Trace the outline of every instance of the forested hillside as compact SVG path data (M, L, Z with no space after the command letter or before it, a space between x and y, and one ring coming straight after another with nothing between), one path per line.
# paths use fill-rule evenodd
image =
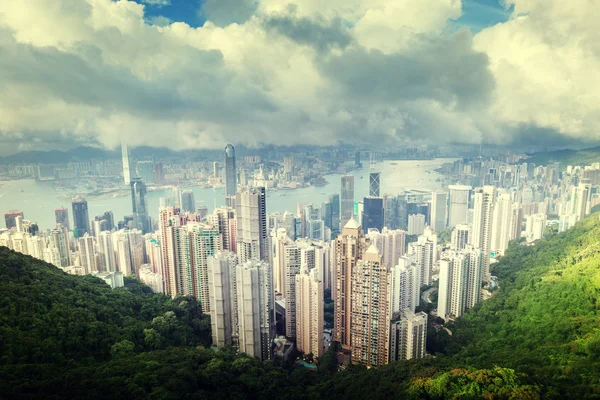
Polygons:
M513 244L505 257L495 265L494 274L500 278L500 293L467 313L461 320L447 325L454 335L450 336L442 330L430 336L429 348L438 352L434 356L420 361L395 363L378 369L351 368L336 373L334 352L328 352L323 358L317 373L275 361L263 363L229 351L210 350L209 318L199 314L199 307L193 300L184 298L172 300L149 292L148 288L130 279L125 288L113 290L96 278L70 276L45 263L0 247L0 397L91 398L123 397L132 398L328 398L431 398L489 399L600 398L600 322L597 315L600 290L600 222L596 213L566 233L551 236L532 246Z

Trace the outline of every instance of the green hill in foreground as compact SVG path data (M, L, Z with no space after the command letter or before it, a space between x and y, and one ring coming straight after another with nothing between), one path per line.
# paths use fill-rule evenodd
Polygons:
M229 351L210 350L209 318L199 314L199 306L192 299L180 298L174 300L148 292L148 288L129 278L125 288L113 290L96 278L70 276L46 263L0 248L0 397L89 398L261 398L309 398L313 399L378 398L477 399L600 398L600 322L597 314L600 289L600 221L593 215L567 232L551 236L532 246L513 244L505 257L495 265L494 274L500 278L501 291L494 297L467 313L464 318L448 325L454 335L431 330L428 346L435 356L420 361L395 363L376 369L352 367L342 372L335 372L335 355L330 351L323 357L317 373L284 364L277 360L263 363Z

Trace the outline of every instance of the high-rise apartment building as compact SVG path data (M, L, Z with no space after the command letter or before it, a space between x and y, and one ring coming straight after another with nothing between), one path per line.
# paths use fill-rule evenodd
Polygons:
M212 214L206 216L207 222L212 225L218 228L221 238L223 250L227 250L236 253L237 231L237 221L235 217L235 209L230 207L221 207L215 209Z
M421 214L410 214L408 217L408 235L419 235L423 234L425 227L425 215Z
M72 265L72 261L70 248L69 241L69 233L66 227L61 226L57 224L57 227L51 230L49 238L49 243L48 247L52 247L58 250L60 266L65 267ZM51 262L55 265L59 266L58 265ZM54 257L54 254L51 255Z
M250 188L236 194L237 241L237 252L240 265L251 259L268 260L268 235L266 221L266 194L264 186L257 188Z
M432 270L436 255L437 239L437 235L420 235L417 242L410 243L408 246L408 254L412 259L414 263L418 266L420 279L418 289L422 286L431 284Z
M438 304L438 314L441 318L452 317L457 318L461 316L467 309L471 308L480 301L481 293L481 284L482 252L478 249L468 246L460 252L449 252L440 261Z
M420 277L419 279L420 272L417 265L413 262L411 257L407 256L402 256L397 260L397 264L391 268L391 277L392 275L390 302L391 312L393 314L405 309L413 311L419 303L420 289Z
M227 206L231 207L235 207L234 200L233 198L236 196L237 190L237 178L236 159L235 150L232 144L228 144L225 149L225 184L226 188L225 192L226 196L226 202Z
M483 253L482 268L482 280L487 283L491 275L489 267L490 265L490 255L492 224L492 213L496 198L496 188L493 186L486 186L476 190L474 196L474 200L473 219L471 235L471 244Z
M468 213L471 189L473 189L469 186L459 185L451 185L448 187L449 191L448 225L448 227L453 228L459 224L464 224L468 222Z
M270 270L268 263L257 260L249 260L242 264L238 264L236 268L236 282L239 335L239 351L253 357L257 357L262 360L271 359L271 344L274 338L275 332L274 300Z
M448 194L445 192L437 192L433 191L432 194L431 210L430 225L434 231L439 232L446 228L447 221L448 207Z
M74 225L74 235L76 238L81 237L86 233L90 233L88 206L87 202L82 196L78 196L72 201L72 206Z
M324 290L323 283L319 276L319 272L318 268L308 269L307 265L303 264L300 273L295 276L296 286L296 315L295 319L296 323L296 341L297 349L305 354L311 353L316 357L321 357L324 351L323 339L324 335L323 331L324 327L324 300L323 296Z
M209 283L207 260L211 256L222 249L221 242L221 238L217 227L207 224L194 222L196 223L189 223L185 226L189 236L190 249L189 249L192 274L192 280L193 294L200 302L203 312L208 314L211 306L210 304Z
M83 273L87 275L98 270L96 263L96 247L95 238L86 234L78 239L78 247L80 264L83 269Z
M386 227L381 231L374 229L369 229L367 233L370 243L376 246L382 256L382 261L384 265L390 267L396 265L400 256L405 255L406 241L406 232L398 229L392 230Z
M345 225L342 230L341 235L336 238L334 250L334 260L333 287L332 294L334 301L334 325L333 340L339 342L345 350L350 350L351 345L351 328L352 314L351 316L352 303L351 299L352 293L352 273L357 263L361 258L367 247L368 243L359 224L354 219L350 219Z
M102 231L97 236L98 244L98 248L100 255L100 260L102 264L102 272L117 272L117 268L115 251L112 236L112 232L108 231Z
M458 224L453 228L451 235L451 249L457 251L463 250L469 243L470 237L471 226L466 224Z
M222 251L208 257L207 262L208 280L212 338L213 345L220 347L230 346L237 344L238 334L237 303L236 276L237 257L234 252L226 251Z
M389 357L389 327L391 316L389 297L391 289L391 275L386 267L381 263L381 257L376 247L371 245L354 267L352 274L351 300L352 304L351 315L351 355L353 363L368 366L380 366L388 363Z
M341 177L341 206L340 211L341 225L345 225L349 220L353 218L354 214L354 176L347 175Z
M426 337L427 329L427 314L423 312L415 313L410 310L403 310L394 316L394 320L391 323L390 348L390 361L418 359L423 358L425 354Z
M508 193L503 193L499 195L497 202L494 205L491 229L492 227L490 251L497 255L504 255L505 250L508 248L509 241L514 239L513 234L514 230L512 220L513 214L512 210L513 206L511 195Z

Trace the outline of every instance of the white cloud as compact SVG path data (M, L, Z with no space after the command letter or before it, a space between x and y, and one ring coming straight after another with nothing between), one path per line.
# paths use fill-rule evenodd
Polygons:
M473 38L468 32L448 34L448 22L461 16L460 0L335 0L245 1L236 22L230 24L217 7L207 12L215 18L199 28L163 19L146 19L143 5L131 1L7 0L0 2L0 121L0 145L23 136L42 148L45 142L57 143L62 138L70 143L97 142L111 148L123 139L134 145L158 145L176 148L216 148L229 141L248 144L335 144L338 140L386 143L409 140L505 143L525 137L524 127L558 131L565 137L596 139L594 128L597 123L600 42L592 16L598 7L583 0L575 0L572 9L558 1L515 0L515 14L508 22L486 29Z

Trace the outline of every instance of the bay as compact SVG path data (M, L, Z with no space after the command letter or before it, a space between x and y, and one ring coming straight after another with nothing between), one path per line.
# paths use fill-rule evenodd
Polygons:
M69 210L69 217L72 224L72 215L71 204L63 198L64 194L43 183L37 183L33 180L16 180L12 181L0 181L0 213L4 214L12 210L24 211L24 218L37 222L42 230L54 227L55 223L54 209L65 207ZM444 176L434 170L451 161L455 158L441 158L430 160L411 160L383 161L375 164L373 171L381 171L381 194L397 194L405 190L422 190L427 191L441 189L444 184ZM333 194L340 193L340 174L326 175L327 184L319 187L315 186L289 190L267 190L267 213L290 211L296 213L297 203L312 203L318 206ZM128 195L110 198L88 199L90 220L106 211L112 211L117 221L132 213L131 199ZM193 190L197 205L206 205L210 211L216 206L224 205L224 188L211 189L194 186L184 188ZM369 194L369 168L365 168L349 173L355 177L355 200L360 199ZM171 196L172 190L166 189L148 192L147 198L151 217L157 218L160 198Z

